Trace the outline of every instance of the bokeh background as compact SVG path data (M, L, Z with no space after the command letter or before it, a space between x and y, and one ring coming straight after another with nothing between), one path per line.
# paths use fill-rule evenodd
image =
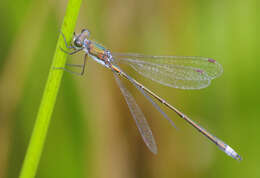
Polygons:
M166 178L171 177L186 178L229 178L260 177L260 106L260 79L260 57L257 48L257 25L260 15L257 11L257 0L124 0L84 0L81 9L76 29L77 33L83 28L89 28L91 37L113 51L120 52L131 52L155 55L170 55L203 56L214 58L223 65L224 73L207 88L200 90L181 90L162 86L142 77L129 68L126 68L127 72L167 100L234 148L244 159L241 163L227 156L203 136L185 123L174 113L162 107L178 126L179 130L173 128L134 87L125 82L145 114L156 138L159 150L156 157L146 148L132 118L122 95L116 85L112 73L92 60L88 61L85 77L81 77L65 73L36 177L43 178L71 177L118 178ZM0 131L0 177L14 178L18 177L40 102L67 3L66 0L53 1L49 0L15 0L11 1L1 1L0 6ZM82 63L82 55L78 54L68 59L70 63Z

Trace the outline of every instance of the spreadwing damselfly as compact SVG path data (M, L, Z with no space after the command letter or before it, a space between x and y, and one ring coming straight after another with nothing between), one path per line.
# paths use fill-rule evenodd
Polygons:
M66 66L79 67L83 70L79 73L71 71L66 68L60 67L57 69L63 69L72 73L83 75L86 64L87 58L89 56L97 62L112 71L116 81L124 97L141 135L148 148L155 154L157 153L157 146L151 130L146 120L144 115L131 94L123 84L120 79L120 77L125 78L137 88L169 122L175 127L175 125L172 121L154 100L158 101L177 114L181 118L188 123L214 143L223 151L228 155L237 160L241 160L241 157L228 145L210 133L187 116L152 91L124 72L118 65L123 63L129 65L138 73L160 84L175 88L186 89L199 89L207 87L213 79L221 75L223 70L221 65L213 59L204 57L167 56L151 56L136 54L113 53L97 43L89 39L90 32L84 28L80 34L75 34L71 45L69 46L63 33L61 33L64 39L67 48L72 50L72 52L67 52L66 50L62 49L65 52L72 55L81 51L85 51L84 61L82 65L74 64L68 64Z

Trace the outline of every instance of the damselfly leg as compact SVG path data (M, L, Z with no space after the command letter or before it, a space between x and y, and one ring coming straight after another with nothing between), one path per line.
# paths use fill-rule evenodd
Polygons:
M74 74L82 76L84 75L86 65L87 61L88 53L85 53L84 57L83 64L71 64L67 63L66 66L80 68L82 69L81 72L76 72L68 69L64 67L56 67L53 69L61 69L71 73ZM65 44L68 49L72 49L75 51L69 52L60 47L61 50L65 53L69 55L73 55L83 50L85 48L83 47L77 49L73 44L72 46L72 43L69 47L66 39L65 36L61 30L60 32L64 40ZM75 37L75 32L74 35Z

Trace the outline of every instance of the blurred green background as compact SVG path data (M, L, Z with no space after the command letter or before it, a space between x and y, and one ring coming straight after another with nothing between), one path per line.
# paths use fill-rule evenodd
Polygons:
M131 52L155 55L170 55L203 56L214 58L223 65L224 73L207 88L200 90L181 90L162 86L140 76L130 69L126 70L130 75L136 78L231 146L245 159L240 163L227 156L203 136L185 123L174 113L162 107L175 122L180 130L173 128L134 87L127 85L134 95L147 118L158 144L158 155L154 155L146 148L131 116L124 99L114 81L111 72L92 60L88 61L86 75L80 77L65 73L37 174L38 178L76 177L115 178L166 178L171 177L186 178L229 178L260 177L260 141L259 96L260 86L259 53L257 49L257 20L260 16L256 0L208 0L111 0L107 1L97 0L88 1L84 0L77 24L76 32L87 27L91 33L91 37L111 50L118 52ZM0 176L9 178L18 177L32 130L55 48L67 2L66 0L52 1L13 0L15 1L1 1L0 6L0 121ZM67 59L72 63L82 63L82 55L76 55Z

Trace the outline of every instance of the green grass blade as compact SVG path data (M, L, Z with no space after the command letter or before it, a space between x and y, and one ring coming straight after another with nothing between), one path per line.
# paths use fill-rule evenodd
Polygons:
M63 70L53 70L54 67L63 67L65 66L67 54L66 54L60 50L60 47L66 49L62 36L60 34L57 44L55 52L45 88L41 102L36 120L30 141L24 161L20 174L20 178L30 178L35 177L37 169L40 159L44 144L48 129L52 113L53 113L57 95L60 87L61 81L63 74ZM67 8L66 13L62 26L61 30L64 34L67 39L71 39L76 23L77 18L78 16L81 3L81 0L69 0Z

